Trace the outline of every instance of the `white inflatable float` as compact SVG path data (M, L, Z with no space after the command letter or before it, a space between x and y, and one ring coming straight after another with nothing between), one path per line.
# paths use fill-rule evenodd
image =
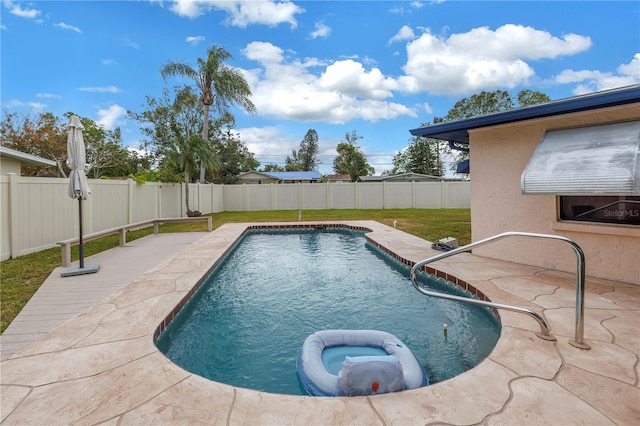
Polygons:
M350 396L371 395L416 388L428 385L428 379L423 368L409 349L396 337L386 332L375 330L322 330L312 334L305 339L297 361L297 371L304 389L312 396Z

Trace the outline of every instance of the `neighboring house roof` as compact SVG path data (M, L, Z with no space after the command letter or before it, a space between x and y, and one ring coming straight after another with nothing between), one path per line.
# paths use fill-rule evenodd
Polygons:
M321 180L321 174L316 171L297 171L295 172L264 172L264 174L274 177L280 180Z
M360 180L364 182L375 182L386 181L397 182L426 181L440 181L445 179L437 176L415 173L405 173L403 174L380 176L361 176Z
M327 180L331 182L338 181L351 181L351 176L348 174L335 174L331 175L327 175Z
M56 166L56 162L52 160L14 150L0 145L0 157L4 157L9 158L20 161L22 166L30 167L39 166Z
M248 171L250 172L245 172L238 174L237 179L242 179L248 176L251 178L257 175L260 176L270 179L278 179L266 172L254 171Z
M320 173L316 171L286 172L270 172L250 171L237 175L238 179L243 179L243 177L247 175L252 176L258 175L263 176L268 179L275 179L281 181L299 181L303 180L312 181L320 181L321 177Z
M621 88L568 98L541 104L525 107L454 121L436 124L409 130L413 136L421 136L465 144L469 143L469 130L533 119L596 109L640 102L640 84Z

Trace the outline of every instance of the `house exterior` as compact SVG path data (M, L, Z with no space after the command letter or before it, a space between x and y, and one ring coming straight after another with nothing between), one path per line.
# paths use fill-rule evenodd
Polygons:
M52 160L47 159L18 151L2 146L0 146L0 174L5 175L11 173L21 176L21 167L33 167L52 166L56 166L56 162Z
M268 172L250 171L238 175L237 178L238 183L259 184L282 183L316 183L321 181L321 173L314 171L288 172Z
M477 241L508 231L517 231L565 236L578 244L585 254L587 275L640 285L640 84L619 89L595 93L473 118L427 126L411 130L412 134L445 140L454 146L469 149L472 179L470 200L472 225L472 240ZM511 237L473 249L474 254L487 257L571 272L576 272L576 256L568 244L553 240Z

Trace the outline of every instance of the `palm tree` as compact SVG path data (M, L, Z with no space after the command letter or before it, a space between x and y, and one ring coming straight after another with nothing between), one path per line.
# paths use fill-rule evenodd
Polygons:
M173 142L172 150L167 153L166 157L167 161L173 166L182 169L184 173L185 191L185 200L188 216L200 215L193 211L189 208L189 188L192 165L192 161L198 160L203 167L219 167L220 164L218 155L213 146L203 139L200 135L195 134L187 137L180 136L176 136Z
M246 111L251 113L257 110L249 98L252 94L249 84L239 71L227 65L225 61L232 58L231 54L221 46L213 45L207 50L207 59L197 58L197 69L185 63L168 62L162 66L160 71L165 81L168 76L180 76L193 79L200 92L200 101L204 106L204 123L202 133L202 137L205 141L209 141L209 113L212 106L217 113L224 113L232 104L237 104ZM204 184L205 165L201 163L200 182Z

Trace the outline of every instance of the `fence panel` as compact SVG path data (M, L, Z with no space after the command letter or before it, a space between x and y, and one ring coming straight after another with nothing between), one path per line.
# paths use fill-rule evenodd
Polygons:
M183 186L181 184L173 183L160 183L158 187L160 211L159 212L158 217L182 217L183 207L185 203L182 191Z
M109 180L89 180L89 185L92 192L85 204L86 208L83 215L83 223L87 225L83 227L83 233L90 233L112 228L133 222L129 217L129 208L130 200L129 181Z
M329 190L330 198L330 202L329 209L356 209L356 188L358 184L354 183L342 183L340 184L330 184Z
M444 188L442 192L444 195L445 202L443 208L450 208L454 209L461 208L470 208L470 186L469 182L444 182Z
M301 209L318 210L327 209L327 199L328 185L318 184L300 184L301 198Z
M385 183L366 183L362 184L355 184L357 201L356 208L361 209L380 209L385 208Z
M272 210L272 185L250 185L243 185L244 209L246 211L251 211Z
M441 192L443 187L440 182L414 182L414 204L415 208L432 209L442 208L442 196Z
M213 194L211 190L212 185L206 184L202 185L197 183L198 203L195 209L203 213L209 213L213 212Z
M243 185L224 185L223 201L226 211L245 211L244 200L244 194Z
M299 188L300 184L273 184L275 202L272 208L268 207L269 210L300 210L299 197Z
M159 195L158 188L159 184L156 182L150 182L143 184L137 184L130 180L131 204L132 216L131 221L132 223L158 218L158 201Z

